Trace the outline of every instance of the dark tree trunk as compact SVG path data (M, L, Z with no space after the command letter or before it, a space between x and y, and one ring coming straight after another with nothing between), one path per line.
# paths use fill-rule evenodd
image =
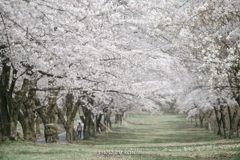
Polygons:
M0 82L0 100L1 114L2 128L3 136L10 137L10 126L11 128L10 119L10 115L8 106L7 102L7 98L6 94L8 89L9 84L10 74L11 67L4 64L3 69L2 67L2 72Z
M58 129L56 124L58 124L54 121L57 114L57 102L56 104L58 93L59 95L59 91L52 91L51 90L50 95L48 98L48 106L42 106L43 108L37 110L38 113L44 125L44 131L45 139L46 143L52 143L57 142L59 138L58 133ZM35 104L38 106L41 106L40 102L36 96L36 91L34 91L36 102L35 100ZM36 85L35 83L34 85Z
M50 143L57 142L58 138L59 140L58 133L58 129L56 123L57 125L57 108L58 108L57 104L56 100L57 102L57 97L59 93L59 91L51 91L50 93L50 97L48 97L48 104L49 104L47 108L46 109L47 116L46 119L47 124L55 124L53 125L49 125L46 129L50 130L52 132L48 134L52 137L47 139L52 139L52 142L48 142Z
M57 125L53 123L52 118L52 117L56 115L56 108L57 108L56 104L57 96L59 92L60 91L51 91L50 93L50 97L48 97L48 106L41 106L40 102L36 95L36 91L31 91L33 94L35 100L34 102L37 107L36 110L44 125L44 134L46 143L52 143L57 142L59 138L58 134L58 130ZM35 83L32 83L32 86L37 87L37 82L33 82Z
M22 107L22 112L20 112L19 117L18 115L19 120L22 125L23 130L24 134L24 139L28 141L32 141L35 142L36 140L35 127L34 129L35 123L34 124L35 114L34 110L35 106L35 96L34 91L30 91L26 100L24 103L24 107Z
M80 100L76 102L75 106L73 106L73 102L74 98L72 94L67 94L66 99L66 100L67 122L64 117L64 116L59 108L57 110L59 120L60 120L64 127L66 131L66 140L68 143L72 143L74 139L75 140L79 140L80 138L78 137L76 132L74 128L74 119L75 117L80 104L81 104Z
M203 121L206 114L204 114L200 109L199 117L200 123L200 127L203 128Z
M214 133L216 133L217 128L217 124L215 120L214 122Z
M79 137L77 132L73 127L73 140L80 140L80 137Z
M63 98L62 103L63 105L61 113L62 113L64 117L66 114L66 104L64 99Z
M199 116L200 124L200 127L203 128L203 120L204 119L200 118L202 116Z
M40 118L38 114L36 112L36 117L37 115L36 119L35 124L36 122L36 134L40 135L41 134L40 129Z
M106 134L108 136L108 132L110 131L108 129L110 129L111 128L111 120L110 120L110 117L111 117L111 111L107 111L105 117L104 117L104 123L106 127L108 127L106 128ZM107 129L107 128L109 128Z
M221 120L222 120L224 135L224 139L227 139L228 137L226 125L225 117L224 112L224 108L226 107L220 106Z
M120 114L116 113L115 114L115 124L119 125L120 123Z
M70 143L74 142L73 141L73 129L74 129L72 124L71 117L73 109L73 102L74 98L72 94L67 94L66 99L66 104L67 114L66 112L67 118L67 123L68 127L66 129L66 141Z
M31 141L36 142L36 136L34 128L34 118L31 114L27 119L23 114L19 114L19 118L18 119L21 124L23 131L23 135L25 140L27 141Z
M120 125L122 125L122 117L124 116L120 115Z
M84 116L82 116L80 117L82 121L84 124L84 129L83 131L84 135L84 139L89 139L90 135L90 130L91 120L92 122L91 117L91 112L88 108L84 107L83 106L83 110Z
M44 126L44 130L45 138L46 143L53 143L57 142L59 138L58 133L57 125L55 124L47 124Z
M0 108L0 139L4 138L3 137L3 131L2 124L3 126L2 119L1 114L2 116L1 111L1 106Z
M96 130L95 126L94 119L95 118L91 117L90 122L90 136L96 137L94 136L96 136ZM92 116L94 116L93 114Z
M102 114L100 114L97 116L96 123L96 129L97 133L101 133L99 131L101 119L102 119Z
M216 119L218 126L218 130L217 135L218 135L222 136L221 127L221 119L219 117L218 112L216 107L214 105L215 116L216 114Z
M240 118L239 118L237 126L237 138L240 138ZM236 102L238 103L238 108L240 105L240 96L237 96L235 95ZM239 83L239 82L238 81L238 83Z
M206 129L210 131L211 131L211 127L210 118L212 116L213 110L211 110L210 115L209 113L208 117L206 117L207 128Z
M208 130L208 121L206 121L205 124L205 129Z
M25 79L24 79L21 90L17 92L16 93L15 98L12 98L12 95L9 95L8 100L9 106L11 106L11 119L10 117L11 123L11 131L10 135L11 139L18 139L17 132L16 133L18 118L20 111L21 108L23 108L23 103L26 96L26 94L28 91L29 80Z
M67 142L71 143L71 135L70 131L71 125L70 127L69 123L67 123L62 113L61 114L61 110L62 109L58 108L58 117L61 122L63 125L66 131L66 135L68 134L68 136L66 136L66 139Z
M231 111L231 109L229 105L228 108L229 120L230 124L229 137L229 139L232 139L233 137L234 128L236 116L238 111L238 106L234 106L234 112L232 116Z
M239 117L237 128L237 138L240 138L240 119Z
M197 113L195 116L195 125L197 128Z
M18 119L21 125L23 133L23 138L26 139L24 138L28 136L27 131L27 123L25 123L25 118L23 114L19 114ZM27 139L29 139L28 137Z
M227 106L228 110L229 120L230 127L229 134L229 139L232 139L233 137L233 125L234 121L233 123L232 118L230 106Z
M105 116L104 119L104 123L107 127L109 123L110 126L111 124L110 118L111 116L111 112L109 111L107 111Z

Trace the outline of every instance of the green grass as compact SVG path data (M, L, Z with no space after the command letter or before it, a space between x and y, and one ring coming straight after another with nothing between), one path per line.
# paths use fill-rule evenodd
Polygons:
M109 132L108 138L104 132L89 140L76 141L72 144L61 143L55 144L48 144L30 143L19 141L14 142L8 141L0 146L0 159L67 159L145 159L167 159L171 160L180 159L178 160L187 159L240 159L240 139L225 140L213 133L186 123L186 118L182 115L174 115L166 114L162 116L151 116L147 114L143 114L141 115L133 115L123 122L123 126L113 125L113 133ZM142 152L142 154L128 154L126 153L134 149ZM107 152L112 150L113 154L103 154ZM122 154L115 154L116 151L122 151Z

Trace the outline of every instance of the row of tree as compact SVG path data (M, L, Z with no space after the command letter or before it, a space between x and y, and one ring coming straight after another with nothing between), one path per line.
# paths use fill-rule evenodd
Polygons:
M178 100L180 112L188 112L188 118L198 117L202 126L204 119L210 127L210 123L218 129L217 134L226 138L233 138L233 132L237 132L237 137L240 138L240 120L239 116L240 96L240 81L239 73L240 65L239 61L240 47L239 35L240 13L240 2L235 0L206 0L202 1L189 1L185 7L187 16L182 24L182 33L181 44L181 51L184 51L188 53L183 59L192 67L188 68L193 71L192 74L196 77L198 77L191 87L187 89L184 95L178 97Z
M76 136L73 130L73 120L79 105L82 109L84 114L81 118L84 124L84 137L88 139L89 135L95 135L94 131L99 129L92 129L93 125L93 117L98 122L96 126L99 126L99 120L104 113L107 122L112 112L120 114L129 109L159 111L159 107L152 102L147 105L138 102L153 90L147 88L143 89L139 89L136 83L141 84L148 83L148 77L146 80L146 75L150 77L158 75L159 69L158 60L151 58L159 54L153 49L159 44L151 42L151 37L145 37L149 34L146 31L150 15L146 13L151 10L145 1L139 3L136 1L99 1L95 2L70 0L71 1L31 0L12 0L10 1L0 1L0 28L1 32L0 49L0 58L1 62L0 69L0 105L1 127L2 135L11 139L17 139L16 125L19 121L23 129L24 139L31 141L36 141L36 134L34 128L34 121L36 116L40 118L44 125L45 138L47 142L55 142L58 138L56 125L56 120L59 119L63 125L67 133L67 141L71 142ZM66 119L58 103L61 97L65 97L65 101ZM165 55L164 60L170 57Z
M219 96L210 95L207 89L199 89L194 91L193 91L188 95L186 97L182 98L183 103L179 107L178 109L180 109L180 113L184 113L184 112L188 113L188 115L187 120L191 119L191 123L192 122L194 117L195 119L195 124L197 127L197 119L199 119L200 125L202 128L204 123L205 121L205 128L211 131L213 127L215 133L216 131L218 135L223 136L226 138L232 139L233 137L233 133L235 132L237 133L237 137L240 138L240 127L239 106L235 100L225 97L218 95Z
M192 115L198 114L198 107L202 111L206 108L216 107L217 111L224 112L224 106L231 107L236 103L240 105L239 78L239 54L240 50L239 31L240 4L238 0L189 0L185 1L161 0L140 1L135 0L113 1L79 1L73 0L65 1L59 0L55 1L47 0L12 0L8 1L0 1L0 28L1 32L0 49L1 64L0 69L0 110L3 135L12 138L16 137L16 122L20 122L24 131L25 139L35 141L36 137L33 126L36 112L42 120L45 126L46 140L50 142L57 140L56 126L50 124L56 121L57 115L66 130L70 143L73 138L73 119L79 106L83 107L84 117L81 118L86 126L85 132L90 133L92 122L92 114L98 118L102 114L110 112L121 113L129 109L136 110L144 110L152 112L160 112L158 104L171 103L171 99L176 99L177 104ZM62 96L66 97L65 102L67 119L65 119L58 106L58 100ZM232 120L236 112L230 108ZM225 118L220 118L218 122L224 123ZM107 106L105 110L103 106Z
M60 121L66 131L66 141L71 143L74 140L78 140L79 138L74 128L74 121L76 114L80 107L83 112L83 116L79 115L84 125L84 139L89 139L90 136L95 136L99 129L104 130L108 129L109 124L111 124L110 118L111 114L114 110L114 105L113 100L109 101L109 104L99 101L99 99L97 103L97 97L87 91L84 91L79 94L75 101L73 93L65 92L64 96L61 100L63 101L62 108L59 106L58 99L64 95L59 95L61 89L52 88L48 91L46 96L40 96L42 91L37 91L38 89L32 87L34 82L24 79L21 90L14 94L8 90L2 90L5 88L1 86L1 108L0 112L1 118L1 124L0 128L1 132L1 137L6 140L7 139L15 140L19 138L17 134L17 123L20 122L23 132L23 139L35 142L36 140L36 136L35 123L39 125L39 120L40 118L44 126L44 134L46 143L50 143L57 142L59 138L58 135L57 121ZM121 117L127 109L123 110L118 108L118 110L115 115L117 116L116 121L121 121ZM11 74L3 74L1 81L3 85L4 80L11 78L6 76ZM104 124L101 124L101 120L104 115Z

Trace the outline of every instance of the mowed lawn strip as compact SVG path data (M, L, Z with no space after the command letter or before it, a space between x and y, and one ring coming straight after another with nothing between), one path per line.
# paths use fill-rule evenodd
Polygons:
M187 123L184 115L174 115L168 114L161 116L153 116L146 114L139 114L137 115L132 115L127 119L123 121L123 126L113 124L112 128L113 132L109 132L107 136L104 132L89 140L83 140L74 142L74 144L64 144L66 143L51 144L29 143L20 141L14 142L9 141L0 145L0 159L227 159L240 159L239 150L240 152L240 140L236 138L232 140L225 140L214 133Z

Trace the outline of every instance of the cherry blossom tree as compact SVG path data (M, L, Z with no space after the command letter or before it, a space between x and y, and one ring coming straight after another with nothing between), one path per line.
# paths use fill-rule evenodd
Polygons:
M167 45L169 52L182 59L185 64L185 66L195 72L192 77L196 80L192 84L188 86L187 91L191 90L187 97L182 98L185 102L180 104L181 112L187 111L190 116L197 114L201 111L214 107L214 110L221 112L221 118L215 117L221 126L221 122L222 120L224 131L224 136L226 139L226 125L225 125L223 112L225 107L228 106L230 123L232 123L232 117L235 117L236 110L234 110L233 116L230 111L230 107L237 102L239 107L239 77L238 73L239 67L239 37L237 36L239 33L239 11L240 3L235 0L206 0L202 1L194 1L176 2L175 5L171 5L174 14L160 10L159 11L159 18L156 16L151 32L155 35L159 37L164 35L170 37L171 41L171 45ZM167 20L169 25L165 25ZM199 79L194 78L198 75ZM208 94L208 90L210 91L210 95ZM233 133L229 133L230 137ZM216 111L216 117L218 114Z
M231 101L233 97L239 106L239 89L238 85L239 77L238 73L239 67L239 40L237 36L239 32L239 12L240 2L232 0L228 1L220 1L216 0L214 1L210 1L206 0L198 3L193 3L189 4L189 13L191 17L187 19L185 28L189 34L187 39L189 40L191 45L187 45L192 52L191 53L199 62L199 66L195 69L200 73L199 78L203 81L203 85L204 85L210 88L211 94L218 94L221 92L222 95L228 93L228 96L221 100L231 99ZM220 106L221 117L223 117L222 113L224 110L224 104L229 104L225 102L221 102L219 108ZM225 125L223 121L224 132L224 136L226 139L226 133L224 125ZM230 120L231 118L231 112L230 115Z
M163 93L163 92L156 94L162 88L138 88L136 84L142 84L146 85L152 83L156 86L164 85L169 76L173 82L174 86L177 86L175 82L182 80L177 78L181 73L180 69L175 72L170 72L171 68L183 68L178 59L171 59L168 48L161 48L161 45L165 47L169 46L170 37L174 36L168 30L168 37L162 36L161 41L147 31L150 21L156 14L156 9L150 8L156 4L154 1L143 1L139 2L134 0L122 1L99 1L95 2L91 1L64 1L60 0L56 1L39 1L41 0L27 1L12 0L10 1L1 1L0 5L1 23L0 21L1 33L1 39L0 43L1 55L1 90L0 94L1 98L1 114L4 125L5 136L9 136L11 132L13 133L11 137L15 138L16 119L19 113L25 113L33 119L36 111L41 117L50 118L45 113L50 113L57 114L56 106L56 100L60 90L66 95L73 94L74 98L76 102L69 101L70 111L74 103L78 102L78 95L85 91L95 95L100 101L104 102L115 97L113 112L124 112L129 106L130 102L134 103L138 97L145 98L151 93L153 97ZM149 101L148 105L136 105L135 109L141 109L143 107L150 111L159 111L159 107ZM48 101L41 100L37 102L39 92L45 92L49 93ZM86 105L85 108L89 109L91 113L96 114L96 105ZM36 137L30 123L27 131L32 137ZM21 118L21 122L22 126L33 120L26 119L26 116ZM120 96L124 99L129 99L129 103L118 105L124 101L116 98ZM170 3L162 1L161 7L168 6ZM67 123L72 121L72 115L69 115ZM23 83L25 79L30 80L29 84ZM29 138L25 137L25 139L35 141L35 138ZM19 102L12 108L14 101ZM17 96L18 90L21 96ZM70 128L69 133L70 136L72 132ZM170 11L172 8L165 7ZM15 107L18 111L14 113ZM44 123L49 124L50 120ZM165 92L170 91L166 88ZM40 102L46 102L44 105ZM22 105L25 107L16 107ZM18 101L19 97L22 101ZM24 103L23 99L27 99ZM10 118L14 115L14 119Z

